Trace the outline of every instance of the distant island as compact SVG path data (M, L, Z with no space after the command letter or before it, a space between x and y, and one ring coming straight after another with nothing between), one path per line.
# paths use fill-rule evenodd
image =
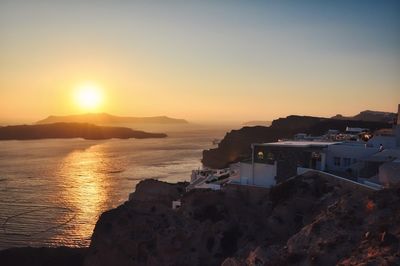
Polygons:
M253 121L248 121L243 123L242 125L247 126L270 126L272 122L271 121L255 120Z
M395 121L397 117L397 113L387 112L377 111L365 110L356 115L352 116L344 116L340 114L334 115L336 116L331 117L332 119L347 120L372 121L370 122L386 122L391 123Z
M59 138L80 138L94 140L117 138L123 139L134 138L140 139L147 138L165 138L167 135L163 133L152 133L141 131L133 130L129 128L121 127L115 127L99 126L87 123L51 123L53 124L33 125L19 125L0 127L0 140L31 140L36 139Z
M125 123L146 124L185 124L189 123L186 120L182 119L171 118L166 116L142 117L134 117L116 116L105 113L89 113L87 114L74 115L60 116L50 116L42 120L36 122L36 124L46 124L63 122L68 123L78 123L105 124L121 124Z

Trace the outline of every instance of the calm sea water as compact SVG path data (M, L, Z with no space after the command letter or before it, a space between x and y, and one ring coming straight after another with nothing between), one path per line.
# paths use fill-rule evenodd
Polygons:
M191 170L201 167L200 159L203 149L212 147L212 139L223 137L225 130L197 130L182 132L170 132L169 137L164 139L124 140L113 140L96 141L77 139L55 139L28 141L0 141L0 249L23 246L66 246L83 247L89 245L92 232L99 215L103 212L119 205L128 199L129 193L133 192L136 184L141 180L151 178L172 182L189 180Z

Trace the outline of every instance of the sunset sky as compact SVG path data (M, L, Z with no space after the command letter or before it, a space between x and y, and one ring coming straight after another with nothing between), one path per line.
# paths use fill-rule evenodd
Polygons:
M105 112L117 115L143 116L164 115L196 121L230 121L269 120L291 114L330 116L337 114L352 115L366 109L396 112L400 99L400 1L233 1L80 1L0 0L0 122L14 123L21 122L29 123L51 115L63 115L87 112ZM78 95L88 83L100 94L94 96ZM84 97L96 97L96 107L88 110L92 103Z

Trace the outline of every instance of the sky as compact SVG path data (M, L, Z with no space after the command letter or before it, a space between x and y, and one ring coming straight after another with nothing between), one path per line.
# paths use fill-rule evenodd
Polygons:
M0 0L0 122L16 123L20 122L29 123L51 115L64 115L88 112L87 108L76 100L76 94L84 84L92 84L100 91L102 102L91 112L105 112L117 115L144 116L165 115L195 121L232 121L269 120L293 114L321 116L332 116L336 114L353 115L363 110L396 111L400 100L400 1L339 0L333 1L289 1L217 1L164 0L160 1L94 1L58 0L40 1Z

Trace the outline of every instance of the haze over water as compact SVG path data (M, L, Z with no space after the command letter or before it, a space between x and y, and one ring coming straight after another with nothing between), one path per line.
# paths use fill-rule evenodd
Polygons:
M165 181L172 182L189 180L191 170L202 166L200 161L202 150L211 147L213 138L222 138L225 130L203 130L183 132L173 132L165 139L138 139L96 141L77 139L54 139L27 141L2 141L0 148L0 249L22 246L88 246L93 229L100 214L109 209L114 208L126 201L138 182L147 178L155 178Z

